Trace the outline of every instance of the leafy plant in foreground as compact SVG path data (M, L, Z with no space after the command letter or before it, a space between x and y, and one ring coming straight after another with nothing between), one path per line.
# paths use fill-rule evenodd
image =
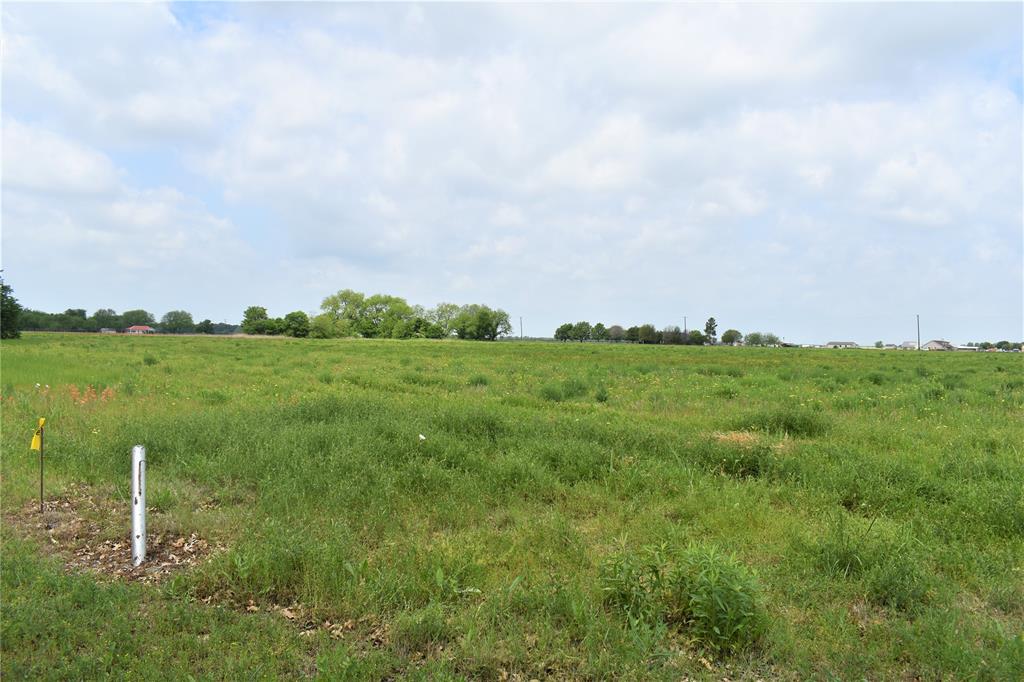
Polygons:
M760 639L764 633L767 621L762 595L755 576L734 557L723 554L713 546L694 545L680 552L671 552L666 545L644 547L637 553L624 551L608 560L602 569L602 587L605 605L625 614L631 626L650 625L660 622L679 625L700 644L713 652L727 654L744 649Z

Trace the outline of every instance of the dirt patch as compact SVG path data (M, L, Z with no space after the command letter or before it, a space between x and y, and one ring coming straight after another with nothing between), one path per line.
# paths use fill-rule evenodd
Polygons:
M5 521L22 536L36 540L45 551L60 558L69 571L88 572L112 579L149 583L159 582L180 571L189 569L203 562L215 553L225 549L222 545L212 544L194 532L189 534L156 532L147 534L146 561L138 568L131 565L130 521L126 505L94 495L84 487L72 486L61 497L45 501L42 515L37 502L29 502L12 514L5 517ZM150 528L159 527L159 514L150 508L147 515Z
M716 441L733 445L746 447L750 447L760 442L760 435L749 431L731 431L729 432L716 432L712 434Z

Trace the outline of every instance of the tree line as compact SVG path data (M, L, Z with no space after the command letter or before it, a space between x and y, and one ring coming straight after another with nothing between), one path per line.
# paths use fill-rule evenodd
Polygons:
M512 332L510 320L507 312L480 304L461 305L443 302L430 309L408 303L404 298L383 294L368 295L351 289L344 289L322 299L319 313L311 316L301 311L292 312L281 318L271 318L263 306L251 306L244 311L241 329L244 333L253 334L319 338L361 337L366 338L430 338L439 339L453 337L472 340L494 340Z
M556 329L554 335L556 341L590 341L624 342L645 344L684 345L713 345L719 342L717 334L717 321L713 317L708 319L703 330L682 330L677 326L671 325L659 330L652 324L646 324L625 328L620 325L612 325L607 327L602 323L591 324L586 321L563 324ZM737 330L729 329L722 333L720 342L729 345L740 344L755 346L773 346L781 344L779 339L774 333L751 332L745 336Z
M95 310L90 316L85 309L68 309L61 313L50 313L29 309L21 309L19 317L19 329L33 331L96 332L108 329L120 332L131 326L148 326L160 332L171 333L230 334L238 331L238 326L225 323L215 323L207 318L197 323L189 312L182 310L173 310L163 315L158 322L153 314L143 309L128 310L120 313L108 308Z

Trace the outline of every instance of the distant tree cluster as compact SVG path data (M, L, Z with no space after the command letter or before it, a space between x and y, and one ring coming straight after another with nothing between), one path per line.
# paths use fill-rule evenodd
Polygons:
M92 315L88 315L86 309L68 309L61 313L49 313L27 309L20 312L20 329L34 331L95 332L108 329L120 332L131 326L149 326L160 332L175 334L182 333L227 334L237 332L237 326L224 323L214 323L208 319L195 323L191 314L182 310L176 310L166 313L158 322L153 314L143 309L129 310L119 314L114 309L97 309Z
M309 317L305 312L297 311L289 313L282 318L270 318L266 308L261 306L250 306L244 312L240 329L243 333L257 335L280 335L303 338L310 336L311 323Z
M767 332L751 332L746 335L744 344L748 346L778 346L781 342L778 336L773 333Z
M450 338L492 341L511 332L509 313L478 304L460 305L443 302L430 309L410 304L403 298L381 294L367 295L350 289L345 289L326 297L321 304L321 312L311 318L304 312L291 312L283 318L270 318L265 308L253 305L245 311L241 330L246 333L321 338L361 337L366 338Z
M1013 342L1006 340L1002 340L997 342L971 342L966 345L978 348L982 350L989 350L993 349L1009 351L1009 350L1021 348L1024 342Z
M599 341L673 345L699 345L714 344L718 342L716 320L712 317L707 320L703 332L699 330L682 331L678 326L668 326L658 331L652 323L624 328L618 324L607 327L600 322L592 326L587 322L565 323L557 328L553 337L559 341ZM731 329L723 333L721 342L730 344L742 341L743 335L736 330Z

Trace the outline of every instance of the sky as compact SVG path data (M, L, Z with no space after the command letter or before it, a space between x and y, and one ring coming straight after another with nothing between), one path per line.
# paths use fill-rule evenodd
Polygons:
M323 297L343 288L397 295L426 306L445 301L500 306L528 336L548 336L565 321L698 327L711 315L723 329L771 331L791 342L914 340L919 313L923 340L1019 340L1024 334L1024 179L1022 175L1022 4L498 4L2 4L2 268L22 305L36 309L189 310L195 318L238 323L246 306L263 305L276 317L294 310L316 311Z

